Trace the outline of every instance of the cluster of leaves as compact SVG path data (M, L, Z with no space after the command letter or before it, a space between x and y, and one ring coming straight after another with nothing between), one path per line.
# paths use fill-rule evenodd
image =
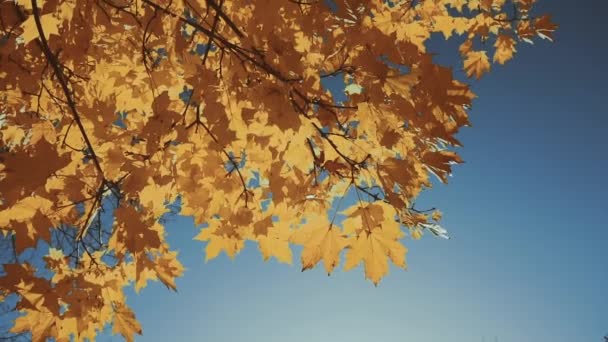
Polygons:
M303 246L301 261L304 270L323 262L327 274L334 270L344 249L346 270L363 265L366 278L377 284L392 264L406 268L406 249L400 240L408 234L417 240L425 229L444 237L446 232L437 224L441 213L416 210L412 203L422 189L430 187L429 173L445 182L459 156L448 147L461 145L454 135L468 123L467 111L474 96L467 85L454 79L450 68L435 64L424 46L434 33L464 37L460 50L466 75L478 77L491 69L487 48L500 65L513 57L519 41L530 42L534 36L550 39L555 28L548 16L534 17L529 14L534 0L401 0L388 1L322 0L20 0L0 2L0 230L12 243L14 255L0 279L0 299L17 294L17 309L22 313L11 330L16 333L30 332L36 342L52 336L56 341L92 339L108 323L129 341L142 330L125 301L123 289L133 283L138 291L150 280L159 280L171 289L184 270L166 241L162 218L171 202L179 201L182 215L191 215L202 228L196 239L206 241L207 260L223 252L233 257L248 239L257 243L263 257L291 263L291 244ZM41 266L20 259L20 254L42 242L49 248ZM322 85L331 78L345 81L343 102Z

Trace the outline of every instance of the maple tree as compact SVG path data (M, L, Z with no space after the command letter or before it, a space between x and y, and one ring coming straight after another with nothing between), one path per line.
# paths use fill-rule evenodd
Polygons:
M389 260L397 267L406 268L404 237L419 239L425 229L445 238L447 232L438 224L441 212L415 209L414 200L423 189L431 186L430 173L444 183L460 157L449 148L460 145L454 134L469 123L467 113L474 96L467 85L455 79L451 68L436 64L424 46L434 34L463 37L459 50L466 76L478 78L490 70L491 60L502 65L512 58L520 41L531 43L535 36L551 40L556 27L547 16L531 16L534 0L397 0L393 1L319 0L21 0L0 2L0 196L0 231L11 243L14 258L5 264L0 283L0 299L18 295L16 309L23 313L13 322L12 333L30 332L35 342L51 337L58 341L93 339L106 324L130 341L143 330L125 301L124 288L133 284L138 292L151 280L159 280L172 290L184 269L167 243L162 219L174 202L202 228L196 239L206 242L206 260L223 252L233 258L249 240L257 243L263 258L292 263L292 245L303 245L301 260L303 271L322 262L328 275L338 264L344 250L346 271L362 264L366 278L377 284L389 270ZM40 265L18 258L27 248L40 248L40 243L49 248ZM323 84L328 79L343 80L342 100Z

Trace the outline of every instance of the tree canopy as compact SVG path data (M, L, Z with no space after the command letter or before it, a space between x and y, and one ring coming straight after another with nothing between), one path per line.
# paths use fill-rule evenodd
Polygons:
M19 315L10 331L16 333L30 332L36 342L52 337L57 341L94 339L98 331L109 324L129 341L143 331L130 308L125 304L124 287L134 285L137 292L155 279L172 289L184 270L167 241L162 218L176 206L202 228L195 238L206 242L205 259L213 259L222 252L234 258L249 240L258 244L263 258L292 263L292 245L302 245L301 262L303 271L321 263L328 274L333 273L343 253L345 271L363 264L364 275L376 285L392 265L406 268L404 237L419 239L425 230L445 238L448 233L439 225L440 211L416 209L414 201L423 189L431 187L431 175L446 183L453 164L463 162L453 148L461 145L454 135L469 123L468 114L474 95L467 84L455 79L452 68L437 64L425 46L433 36L461 39L459 51L467 77L479 78L491 69L491 63L503 64L514 56L517 45L539 37L550 40L556 27L547 15L536 16L531 13L535 0L401 0L387 1L341 0L20 0L0 2L0 232L10 243L12 255L0 279L0 299L16 296ZM44 248L46 254L39 265L19 257L30 248ZM327 87L330 80L339 86Z

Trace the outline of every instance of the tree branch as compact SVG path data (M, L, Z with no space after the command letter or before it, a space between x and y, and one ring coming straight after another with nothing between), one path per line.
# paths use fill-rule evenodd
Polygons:
M73 98L71 92L68 87L67 81L61 67L60 63L50 49L47 39L46 39L40 18L40 13L37 4L37 0L31 0L32 7L32 11L39 36L38 41L41 48L45 56L53 68L55 74L66 97L68 107L69 107L72 115L81 133L93 160L94 163L102 178L105 180L103 170L90 140L82 123L81 118L78 112Z

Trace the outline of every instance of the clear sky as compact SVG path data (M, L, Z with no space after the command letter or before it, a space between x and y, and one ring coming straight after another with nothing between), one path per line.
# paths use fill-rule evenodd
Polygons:
M608 111L606 107L608 69L605 19L597 15L608 11L605 1L540 0L539 11L551 13L560 27L555 44L540 40L534 47L519 45L517 58L474 84L478 98L471 113L473 126L458 134L465 147L459 151L467 163L456 167L450 184L427 191L418 202L420 207L437 206L445 213L443 222L453 238L449 242L426 235L421 241L407 242L409 271L393 270L377 288L365 280L361 269L326 276L320 268L302 273L297 263L292 266L262 261L256 246L251 244L233 262L224 255L205 264L202 243L189 240L197 232L190 219L177 218L168 225L169 238L181 251L181 259L189 270L177 281L179 293L172 293L156 282L138 296L128 296L145 331L138 341L283 342L367 341L464 342L566 342L601 341L608 329L608 210L606 171L608 167ZM438 61L453 63L451 55L439 55Z
M181 260L187 268L184 277L177 279L178 293L172 293L159 283L152 283L139 295L129 294L129 299L145 331L136 341L285 342L366 342L370 341L429 342L601 342L608 331L608 192L608 157L607 62L606 17L608 7L605 1L540 0L539 12L549 12L560 26L555 44L539 40L534 47L519 45L516 58L472 85L478 96L471 112L472 128L463 129L459 136L465 147L458 151L467 163L455 167L451 184L426 191L417 203L420 208L436 206L444 212L443 224L453 238L448 241L425 235L421 241L407 241L409 270L394 270L376 287L364 279L361 268L348 272L338 271L328 278L321 267L301 274L298 254L292 267L272 261L264 263L255 245L251 244L232 262L225 254L205 264L203 243L191 240L197 231L190 218L175 217L168 225L169 242L180 250ZM453 55L439 55L437 61L454 64ZM116 341L119 337L103 334L98 341ZM433 46L432 51L445 52Z

